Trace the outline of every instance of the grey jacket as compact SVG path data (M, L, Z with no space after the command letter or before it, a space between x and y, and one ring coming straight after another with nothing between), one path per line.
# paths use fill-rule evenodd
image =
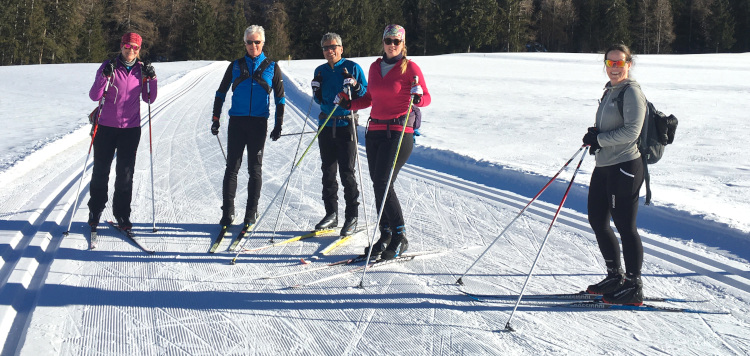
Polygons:
M613 88L609 82L604 87L609 90L600 103L596 115L596 126L600 133L596 136L601 148L596 154L596 167L609 166L632 160L641 157L636 144L640 134L647 107L647 101L638 83L631 79L627 79ZM620 114L616 100L620 92L627 83L629 87L625 94L623 100L623 115Z

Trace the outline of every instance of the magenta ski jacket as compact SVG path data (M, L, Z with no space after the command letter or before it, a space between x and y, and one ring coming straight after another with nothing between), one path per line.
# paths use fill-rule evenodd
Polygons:
M157 95L157 82L156 78L146 81L149 87L143 82L141 71L142 63L138 60L129 71L122 63L118 55L116 62L116 66L105 98L99 123L100 125L118 128L132 128L140 126L140 99L147 102L153 103ZM102 75L102 70L109 61L105 61L96 72L96 77L89 93L90 98L95 101L99 101L104 94L107 78Z

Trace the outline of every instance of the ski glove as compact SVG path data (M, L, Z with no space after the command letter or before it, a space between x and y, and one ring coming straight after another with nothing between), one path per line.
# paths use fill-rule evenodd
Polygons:
M218 135L220 126L220 122L218 117L214 116L212 119L211 132L214 135Z
M351 74L346 71L341 75L345 78L343 82L343 87L350 86L352 93L358 92L361 88L361 87L357 80L353 78L352 74Z
M597 137L598 133L599 133L598 129L594 127L590 127L587 132L584 136L582 140L584 145L590 145L590 154L594 154L597 151L602 148L598 142Z
M143 66L142 71L143 77L152 80L156 78L155 70L153 66L152 66L150 62L145 62Z
M348 95L344 92L340 92L335 98L333 103L347 110L351 109L351 101Z
M322 101L322 93L321 88L322 76L320 75L316 75L318 76L314 77L311 83L313 94L318 101Z
M282 129L282 126L277 124L271 132L269 137L274 141L276 141L280 138Z
M112 76L113 73L115 68L113 61L111 61L107 63L102 70L102 74L104 77L108 77Z
M420 85L419 86L418 84L411 87L410 94L414 97L413 102L414 104L418 104L421 102L421 98L423 94L423 90Z

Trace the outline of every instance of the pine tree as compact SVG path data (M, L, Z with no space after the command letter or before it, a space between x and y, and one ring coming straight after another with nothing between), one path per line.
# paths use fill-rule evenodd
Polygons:
M83 9L86 13L83 24L80 29L79 36L80 40L76 50L77 57L76 60L80 62L102 62L108 57L107 50L102 24L103 15L101 5L97 2L91 0L90 4Z
M527 42L533 37L531 33L531 26L533 10L533 5L531 0L497 0L502 31L501 33L502 37L500 42L504 44L501 49L508 52L514 52L523 51Z
M735 44L734 31L735 23L731 8L728 0L714 0L710 7L711 15L709 18L709 33L710 43L715 51L716 53L730 49Z
M606 10L605 13L605 20L608 25L604 28L603 37L606 43L605 47L613 44L621 44L630 45L631 41L629 29L629 25L630 13L627 4L625 0L613 0Z

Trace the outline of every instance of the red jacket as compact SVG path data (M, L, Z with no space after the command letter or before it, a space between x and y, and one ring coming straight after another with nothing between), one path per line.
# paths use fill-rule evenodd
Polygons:
M414 62L409 61L405 72L401 74L401 62L397 63L383 78L381 74L381 66L382 58L378 58L369 68L367 93L363 97L353 100L351 104L351 110L360 110L371 106L370 118L381 120L389 120L397 118L406 114L409 108L410 93L413 77L416 75L423 90L423 95L420 103L415 105L419 107L424 107L429 105L432 100L421 70ZM388 125L370 122L367 130L386 130ZM401 131L402 125L389 125L392 131ZM407 127L405 132L410 134L414 131L412 127Z

